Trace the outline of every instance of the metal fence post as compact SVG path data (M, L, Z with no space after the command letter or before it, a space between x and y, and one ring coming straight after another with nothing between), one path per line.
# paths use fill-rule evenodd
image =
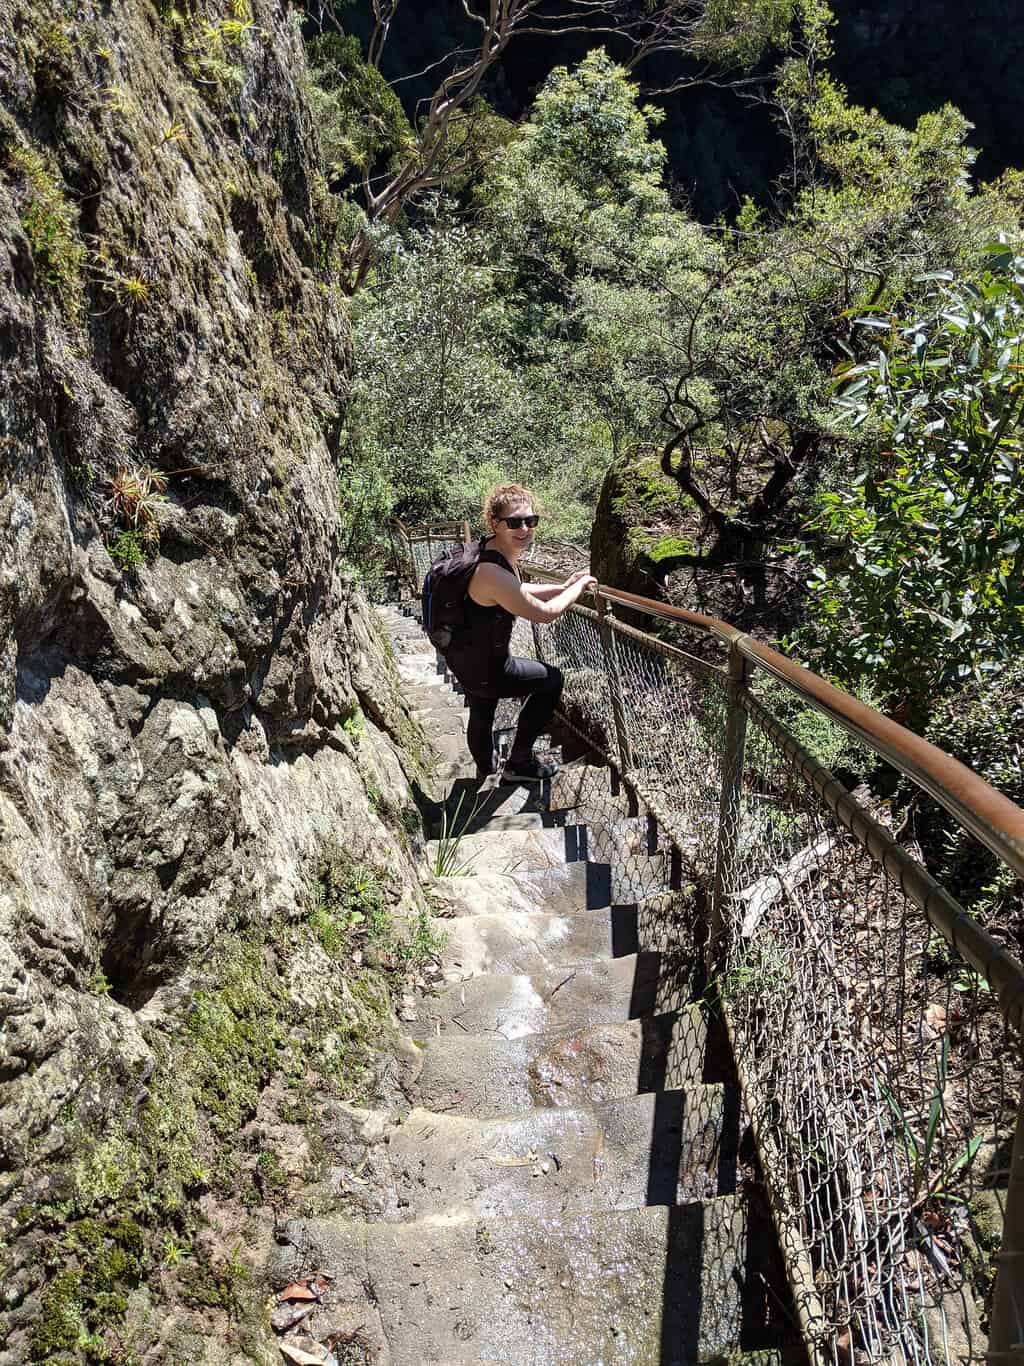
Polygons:
M749 663L734 643L729 654L728 710L722 762L722 780L715 873L708 944L709 966L714 967L719 960L724 923L725 899L731 889L734 867L739 851L739 833L747 715L742 703L749 676Z
M633 769L633 758L626 725L624 700L622 691L621 678L615 634L608 622L604 597L595 593L599 633L608 676L617 749L622 775L626 776Z
M995 1285L987 1359L992 1366L1024 1363L1024 1095L1019 1105L1008 1183L1001 1250L996 1257L998 1268Z

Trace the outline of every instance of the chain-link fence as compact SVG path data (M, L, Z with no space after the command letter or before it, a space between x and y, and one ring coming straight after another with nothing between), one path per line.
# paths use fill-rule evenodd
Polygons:
M388 523L388 533L395 561L396 572L402 596L407 594L418 595L427 571L435 559L444 551L465 543L469 538L468 524L464 522L442 521L410 529L401 522L394 520Z
M961 839L969 826L1019 874L1024 863L1024 816L974 778L929 778L919 741L864 709L847 725L841 700L830 713L819 679L790 665L784 677L779 657L714 621L676 612L676 627L700 632L700 656L615 620L608 608L624 595L602 589L596 611L579 605L542 628L519 622L512 648L558 666L565 673L564 718L608 760L632 801L625 821L617 807L604 825L597 801L594 838L615 842L600 854L620 866L618 901L677 903L684 878L710 909L702 928L683 913L672 922L689 943L704 942L710 994L727 1029L807 1344L814 1360L935 1362L1024 1359L1024 1299L1019 1205L1010 1199L1019 1100L1024 968L956 902L957 888L934 880L899 808L875 796L881 785L867 781L888 763L924 788ZM708 663L708 636L720 642L722 663Z

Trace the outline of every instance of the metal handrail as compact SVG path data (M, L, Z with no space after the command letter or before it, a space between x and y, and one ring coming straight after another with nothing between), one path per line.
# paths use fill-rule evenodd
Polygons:
M594 598L701 631L735 647L748 660L766 670L794 694L859 740L886 762L926 791L992 852L1024 879L1024 811L965 765L919 735L823 679L815 673L721 619L660 602L603 584L593 589ZM531 576L558 580L546 571L530 570Z
M749 687L752 667L763 668L810 708L821 713L926 792L1019 877L1024 877L1024 811L959 761L921 737L722 619L659 602L603 584L588 590L596 611L576 603L569 611L594 623L600 635L609 681L613 729L602 751L628 787L671 836L672 813L663 811L658 794L648 792L634 764L621 687L618 642L630 639L679 661L722 688L727 702L714 885L708 930L709 968L717 972L716 946L723 928L722 909L732 880L730 866L737 853L735 835L743 785L746 720L751 717L855 840L994 992L1004 1018L1019 1031L1024 1025L1024 966L991 937L865 809L760 703ZM988 1350L989 1361L1024 1363L1020 1318L1024 1253L1024 1099L1018 1113L993 1307ZM728 647L728 667L716 666L636 629L610 615L615 605L712 636ZM814 1339L811 1309L816 1295L800 1231L788 1246L787 1264L798 1314L810 1345ZM785 1187L768 1180L768 1195L782 1239L789 1217ZM559 582L561 576L540 568L523 565L523 578ZM431 538L426 529L401 527L408 544ZM752 1117L758 1112L751 1100L754 1084L740 1078ZM731 1038L732 1018L727 1001L720 1002Z

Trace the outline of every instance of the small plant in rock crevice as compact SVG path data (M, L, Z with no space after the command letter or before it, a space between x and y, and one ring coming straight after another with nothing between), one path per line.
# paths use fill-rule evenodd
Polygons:
M146 559L145 548L141 538L137 532L128 530L117 533L108 543L107 549L112 561L122 572L131 570L144 563Z
M68 316L74 321L80 317L82 309L83 270L86 262L86 248L80 239L75 211L65 194L56 169L42 154L27 146L16 146L8 153L8 165L24 183L25 201L21 213L21 225L31 247L37 275L59 298Z
M397 977L419 974L440 952L444 942L424 910L398 922L393 916L384 880L376 870L354 862L344 853L324 862L315 889L309 923L321 946L334 957L349 957L357 963L373 959L384 971Z
M166 501L167 476L149 465L122 466L108 482L107 508L123 528L108 540L108 551L116 564L124 570L144 563L146 549L158 544L160 535L160 513Z

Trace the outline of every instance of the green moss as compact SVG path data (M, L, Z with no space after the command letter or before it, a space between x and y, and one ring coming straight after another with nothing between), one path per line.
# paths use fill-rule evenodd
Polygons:
M55 1353L76 1349L87 1331L82 1310L82 1276L76 1272L65 1272L52 1280L41 1296L40 1314L33 1326L29 1347L29 1360L36 1362L53 1361Z
M621 463L615 471L616 490L611 499L612 511L626 523L647 523L676 512L680 506L681 496L678 486L663 473L657 459L652 456Z
M648 551L648 555L655 563L669 559L693 555L695 551L695 544L691 538L668 535L660 538L655 545Z
M32 250L38 278L59 297L68 315L74 319L80 318L83 308L83 271L87 252L78 233L77 216L65 194L56 168L49 159L29 146L19 145L11 148L8 154L8 165L21 183L23 199L21 223Z
M128 1217L109 1220L88 1218L79 1221L63 1231L50 1249L50 1260L56 1273L42 1293L40 1314L32 1328L29 1345L29 1360L53 1363L57 1352L75 1353L68 1360L78 1360L78 1351L86 1350L90 1361L126 1363L130 1359L122 1352L111 1356L104 1348L102 1334L107 1327L124 1318L128 1304L126 1291L140 1283L143 1274L145 1238L142 1228Z
M284 1038L283 1013L285 998L281 981L264 952L263 942L236 940L222 957L215 987L197 993L186 1021L185 1046L189 1076L197 1103L208 1114L212 1129L223 1135L233 1135L256 1106L261 1089L277 1064Z
M40 1271L48 1284L33 1332L31 1361L107 1362L104 1334L123 1325L131 1293L173 1248L174 1275L183 1278L185 1300L194 1306L223 1308L243 1333L263 1322L259 1295L238 1255L224 1265L202 1265L191 1252L202 1219L195 1196L211 1187L254 1204L288 1197L288 1177L272 1150L253 1156L240 1148L238 1135L254 1112L267 1082L278 1077L290 1120L312 1119L310 1070L318 1075L313 1088L360 1099L391 1016L391 976L403 982L407 965L428 941L423 928L410 944L392 923L390 885L386 870L365 868L341 853L317 869L323 924L258 926L223 936L205 967L205 984L195 992L176 1032L155 1032L149 1040L157 1063L147 1082L149 1096L131 1120L93 1132L85 1122L71 1133L75 1161L52 1203L22 1211L22 1232L36 1226L48 1230ZM325 980L336 988L318 1009L299 1008L288 993L288 957L316 940L333 961ZM353 949L373 941L383 961L379 968L353 962ZM121 1366L127 1356L109 1356Z
M76 48L72 35L63 19L58 18L45 24L38 32L35 65L36 80L42 87L57 90L71 86Z
M115 1203L129 1190L137 1186L142 1176L142 1155L135 1140L129 1140L121 1130L116 1131L101 1138L93 1139L73 1164L71 1171L74 1195L73 1206L76 1213L82 1214Z

